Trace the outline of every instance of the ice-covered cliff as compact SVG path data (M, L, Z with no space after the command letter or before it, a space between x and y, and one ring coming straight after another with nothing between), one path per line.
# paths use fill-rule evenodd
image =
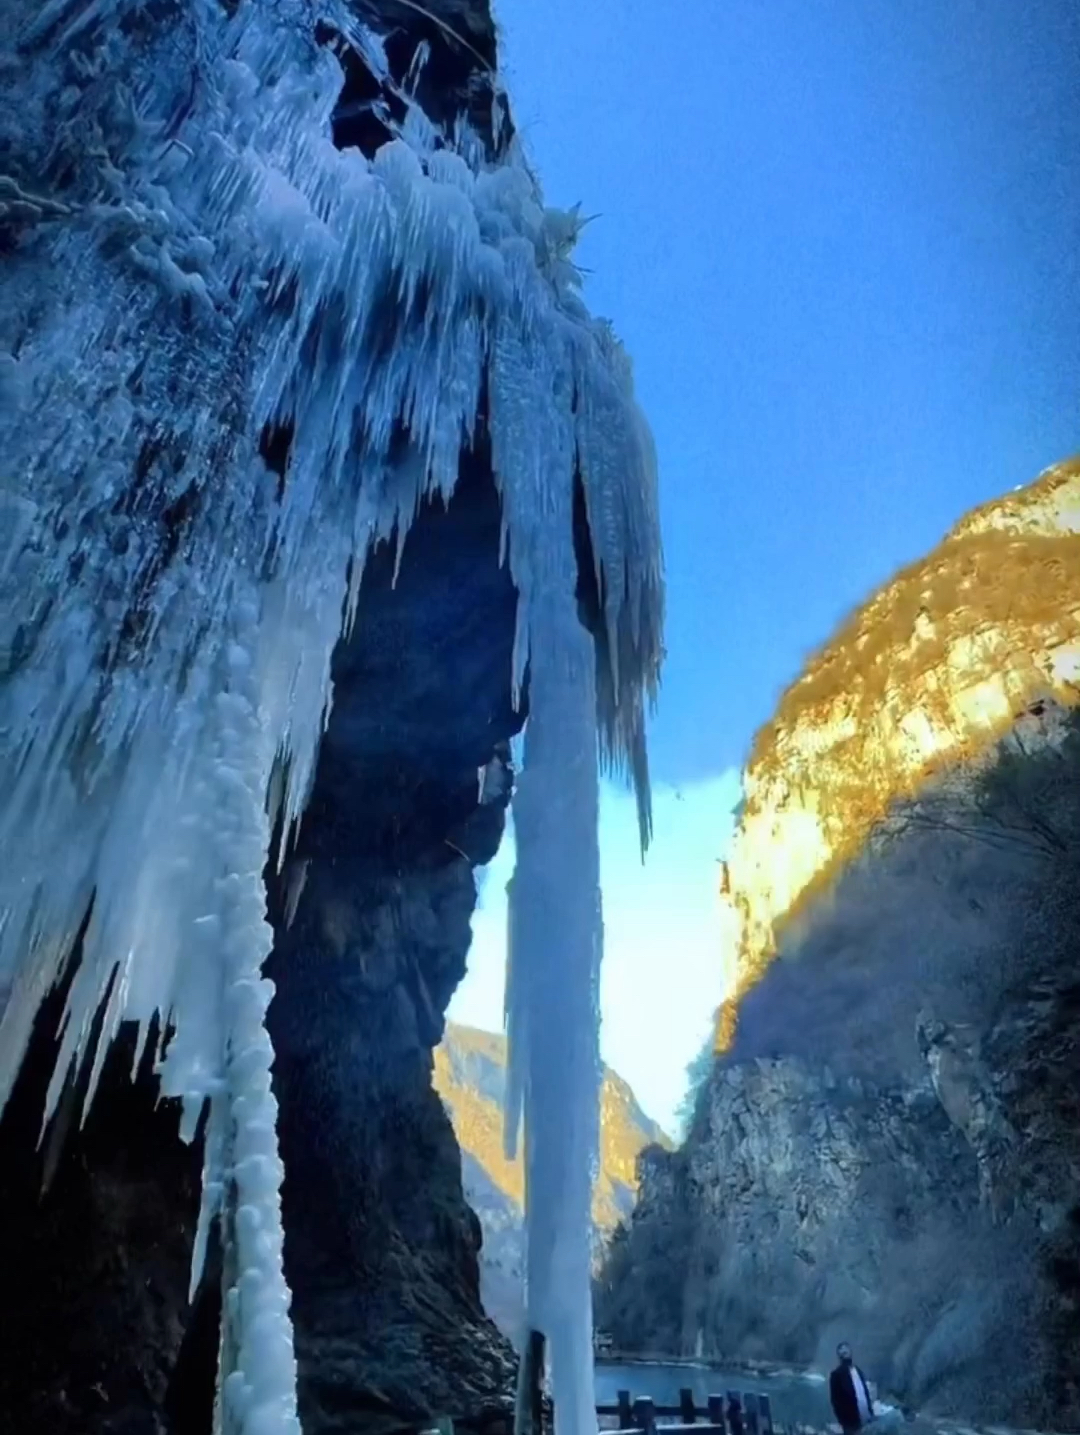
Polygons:
M261 1435L296 1429L295 1370L281 1182L306 1133L286 1115L291 1080L302 1090L317 1022L350 1014L315 1085L342 1122L348 1050L374 1015L358 973L304 968L314 949L348 962L375 949L406 965L439 882L459 917L471 905L470 850L449 833L490 801L498 748L529 713L515 803L519 855L513 909L508 1136L527 1119L530 1319L548 1333L558 1405L570 1430L590 1405L588 1174L596 1142L596 986L600 947L595 824L597 756L633 775L648 836L644 713L658 676L662 600L653 454L620 346L584 308L571 256L578 216L549 209L512 136L487 7L464 0L336 0L135 5L128 0L17 0L6 10L0 124L0 350L3 546L0 556L0 1102L15 1086L50 992L62 985L59 1045L42 1115L69 1127L90 1110L114 1040L135 1028L134 1066L150 1061L163 1096L181 1104L184 1140L200 1135L205 1157L192 1280L217 1259L223 1284L219 1406L225 1429ZM415 718L423 681L373 619L407 566L416 521L442 513L479 524L489 634L457 604L437 614L416 571L401 632L420 645L437 638L473 661L487 643L504 661L481 718L461 697L470 662L445 671L438 697L462 718L445 742ZM467 934L456 930L453 959L435 990L423 963L401 983L430 1051ZM335 825L368 862L359 929L331 896ZM354 830L378 743L405 770L399 807ZM560 1061L542 1061L532 1029L560 1032ZM316 923L321 941L302 953L290 935ZM428 875L420 901L405 901L418 866ZM460 764L471 757L474 792L462 797ZM408 909L399 951L392 924Z
M462 1195L459 1148L432 1084L432 1049L441 1041L443 1013L464 971L475 892L473 865L489 861L501 837L507 789L480 804L476 768L505 762L507 741L520 727L507 682L516 606L513 583L498 562L500 512L490 475L481 461L466 466L450 504L421 507L394 583L394 553L385 547L369 562L358 602L364 618L334 656L335 702L297 846L281 873L266 872L274 945L268 970L277 990L268 1012L284 1178L285 1263L291 1296L305 1435L385 1431L447 1413L473 1431L504 1408L514 1380L511 1353L482 1315L477 1271L478 1227ZM78 1130L86 1067L37 1151L44 1097L55 1061L60 990L49 999L0 1124L0 1317L8 1356L0 1365L0 1432L39 1429L66 1435L130 1428L157 1432L163 1410L169 1435L205 1435L211 1424L221 1286L220 1252L212 1242L206 1278L193 1306L187 1300L201 1152L178 1141L178 1102L160 1097L150 1051L132 1084L135 1029L126 1023L103 1068L101 1093Z

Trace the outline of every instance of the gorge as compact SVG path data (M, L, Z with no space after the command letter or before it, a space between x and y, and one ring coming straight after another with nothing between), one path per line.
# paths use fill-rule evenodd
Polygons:
M480 1270L482 1303L501 1330L515 1343L520 1341L524 1315L524 1170L521 1160L507 1161L502 1142L502 1115L507 1077L505 1037L449 1022L435 1057L434 1086L449 1113L462 1154L463 1183L467 1201L479 1217L483 1235ZM637 1156L648 1145L671 1146L666 1134L642 1111L632 1090L618 1074L605 1066L600 1089L598 1168L592 1194L594 1266L599 1264L613 1230L632 1213L636 1191Z
M586 308L576 248L584 213L550 207L517 133L488 0L7 0L0 50L0 1435L414 1435L448 1418L471 1435L508 1435L522 1327L546 1336L558 1435L594 1430L591 1287L601 1327L623 1347L825 1366L845 1336L880 1387L911 1407L968 1420L1080 1430L1080 904L1080 463L1070 461L965 518L937 549L881 587L808 663L757 736L717 894L717 932L735 930L737 979L684 1144L672 1150L599 1057L599 774L629 783L642 851L652 836L646 725L665 657L664 592L654 445L613 327ZM518 857L510 897L505 1038L447 1027L449 1003L466 970L477 884L512 812ZM691 627L711 663L717 615L700 603ZM751 317L796 355L783 309ZM783 545L746 565L756 586L783 563ZM763 265L770 304L804 286L776 283L771 249ZM696 197L704 186L695 143L680 177ZM776 396L759 392L747 411L772 423ZM663 316L681 340L684 291ZM630 85L653 130L653 90ZM710 529L706 565L725 571Z

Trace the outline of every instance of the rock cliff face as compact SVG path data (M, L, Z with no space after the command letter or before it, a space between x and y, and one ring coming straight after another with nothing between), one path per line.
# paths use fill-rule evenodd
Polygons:
M427 502L411 529L397 575L392 544L376 553L365 570L354 631L333 662L336 699L302 831L283 873L266 873L275 944L269 968L278 989L270 1014L284 1164L285 1262L293 1294L305 1435L399 1429L430 1414L451 1413L479 1425L511 1388L512 1353L482 1312L478 1280L479 1225L463 1198L458 1147L430 1077L446 1006L464 971L474 893L473 868L490 860L500 839L510 783L478 780L506 769L507 742L524 720L511 706L510 678L517 595L500 556L500 510L485 436L462 455L460 481L450 503ZM214 1253L201 1293L189 1304L188 1283L200 1178L201 1152L179 1142L176 1103L159 1100L148 1057L131 1083L133 1032L122 1037L107 1058L100 1096L82 1130L75 1088L38 1150L40 1112L56 1049L60 994L43 1008L20 1079L0 1125L0 1298L0 1432L48 1431L50 1435L208 1435L217 1355L217 1276ZM437 124L465 111L494 144L494 30L486 4L404 5L372 2L355 7L387 35L387 54L398 82L422 45L421 99ZM370 150L380 142L379 95L362 67L347 67L347 85L335 123L335 140ZM289 435L267 433L263 459L284 478Z
M457 1145L432 1083L432 1052L443 1035L443 1014L464 971L475 892L472 868L490 861L501 838L506 798L480 803L479 771L506 758L506 742L523 720L512 710L508 683L516 595L498 556L500 514L496 494L482 467L464 480L447 509L429 508L411 532L396 585L391 551L375 566L352 642L342 647L334 670L337 698L301 840L277 892L278 935L269 970L279 989L271 1015L281 1112L287 1271L294 1299L305 1430L352 1431L369 1411L474 1414L507 1386L512 1373L507 1352L487 1323L478 1297L478 1223L463 1199Z
M524 1171L520 1157L509 1162L503 1152L502 1117L506 1077L506 1042L503 1036L451 1023L435 1056L434 1084L450 1115L461 1150L464 1189L471 1208L478 1214L482 1230L481 1287L484 1306L502 1331L515 1342L520 1334L522 1320ZM598 1261L613 1230L631 1214L637 1189L637 1156L649 1144L670 1145L664 1133L641 1109L627 1083L609 1068L605 1068L601 1087L599 1168L593 1194L594 1244Z
M773 955L784 929L860 851L893 802L919 794L928 780L988 749L1029 702L1046 695L1074 704L1080 693L1080 459L1054 466L1030 485L972 512L925 558L903 570L873 595L808 662L805 670L783 695L774 718L757 734L746 773L744 810L724 867L722 898L730 905L737 933L738 997L755 983ZM730 1025L720 1033L721 1044L730 1039Z
M600 1287L597 1317L621 1345L828 1365L838 1339L853 1340L861 1362L885 1390L926 1412L1058 1429L1080 1427L1080 881L1080 734L1074 717L1065 744L1004 754L991 779L1023 779L1038 795L1037 817L1063 848L1044 851L1012 806L990 815L975 792L906 806L867 857L838 882L829 910L809 914L741 1008L734 1042L704 1084L684 1148L643 1156L640 1197L631 1225L617 1233Z
M935 553L882 590L815 659L757 741L747 780L747 804L727 869L727 896L740 920L740 1004L721 1021L721 1054L703 1088L682 1150L645 1153L633 1222L618 1234L599 1289L598 1319L622 1344L829 1365L837 1339L853 1340L861 1363L885 1390L928 1412L1062 1429L1080 1429L1080 721L1076 709L1080 471L1073 465L965 521Z

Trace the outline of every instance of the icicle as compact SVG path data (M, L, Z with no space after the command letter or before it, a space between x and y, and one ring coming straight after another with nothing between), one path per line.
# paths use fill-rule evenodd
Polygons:
M528 1024L526 1020L527 1006L524 968L520 977L516 975L518 969L514 953L514 877L507 884L508 901L506 945L504 1021L507 1044L507 1068L503 1116L503 1145L505 1158L510 1162L517 1159L524 1111L528 1064Z
M171 1047L161 1068L162 1086L201 1106L204 1092L211 1104L205 1151L204 1189L194 1253L193 1287L201 1273L211 1220L221 1219L224 1260L222 1362L218 1372L223 1431L243 1435L299 1435L295 1398L295 1363L284 1273L280 1194L282 1171L276 1136L277 1105L271 1089L272 1048L264 1024L273 985L259 976L273 937L266 922L262 867L270 843L265 798L275 755L263 722L257 643L260 613L253 601L240 601L235 609L232 634L222 650L223 681L215 699L205 755L206 780L196 784L205 796L203 840L216 921L206 927L214 942L199 981L216 990L219 1048L210 1082Z
M574 448L567 395L570 377L554 363L547 370L511 331L502 331L495 346L491 380L492 452L511 532L510 563L519 594L514 676L519 681L528 663L529 716L525 734L523 768L512 803L517 859L510 890L507 1020L509 1063L504 1145L514 1152L522 1116L525 1136L527 1272L526 1327L547 1337L558 1435L576 1435L595 1421L591 1327L591 1189L598 1144L599 1034L598 986L602 939L599 889L596 652L579 614L573 520Z
M578 620L574 603L544 601L532 650L524 766L513 803L517 858L511 895L512 953L510 1012L511 1068L519 1082L517 1045L524 1034L524 1102L527 1257L526 1325L547 1335L558 1435L578 1435L595 1423L591 1325L591 1191L598 1145L599 1031L598 989L602 934L599 893L597 736L593 644Z

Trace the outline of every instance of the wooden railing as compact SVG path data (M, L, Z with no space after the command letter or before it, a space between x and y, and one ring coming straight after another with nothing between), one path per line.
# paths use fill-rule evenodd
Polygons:
M646 1397L633 1398L628 1390L619 1390L616 1405L602 1404L597 1406L598 1421L614 1418L620 1431L638 1431L655 1435L660 1417L676 1417L678 1424L665 1423L661 1428L664 1432L693 1431L697 1435L775 1435L770 1399L767 1395L750 1392L729 1391L709 1395L705 1408L700 1411L696 1407L692 1389L685 1388L680 1391L679 1405L661 1405Z

